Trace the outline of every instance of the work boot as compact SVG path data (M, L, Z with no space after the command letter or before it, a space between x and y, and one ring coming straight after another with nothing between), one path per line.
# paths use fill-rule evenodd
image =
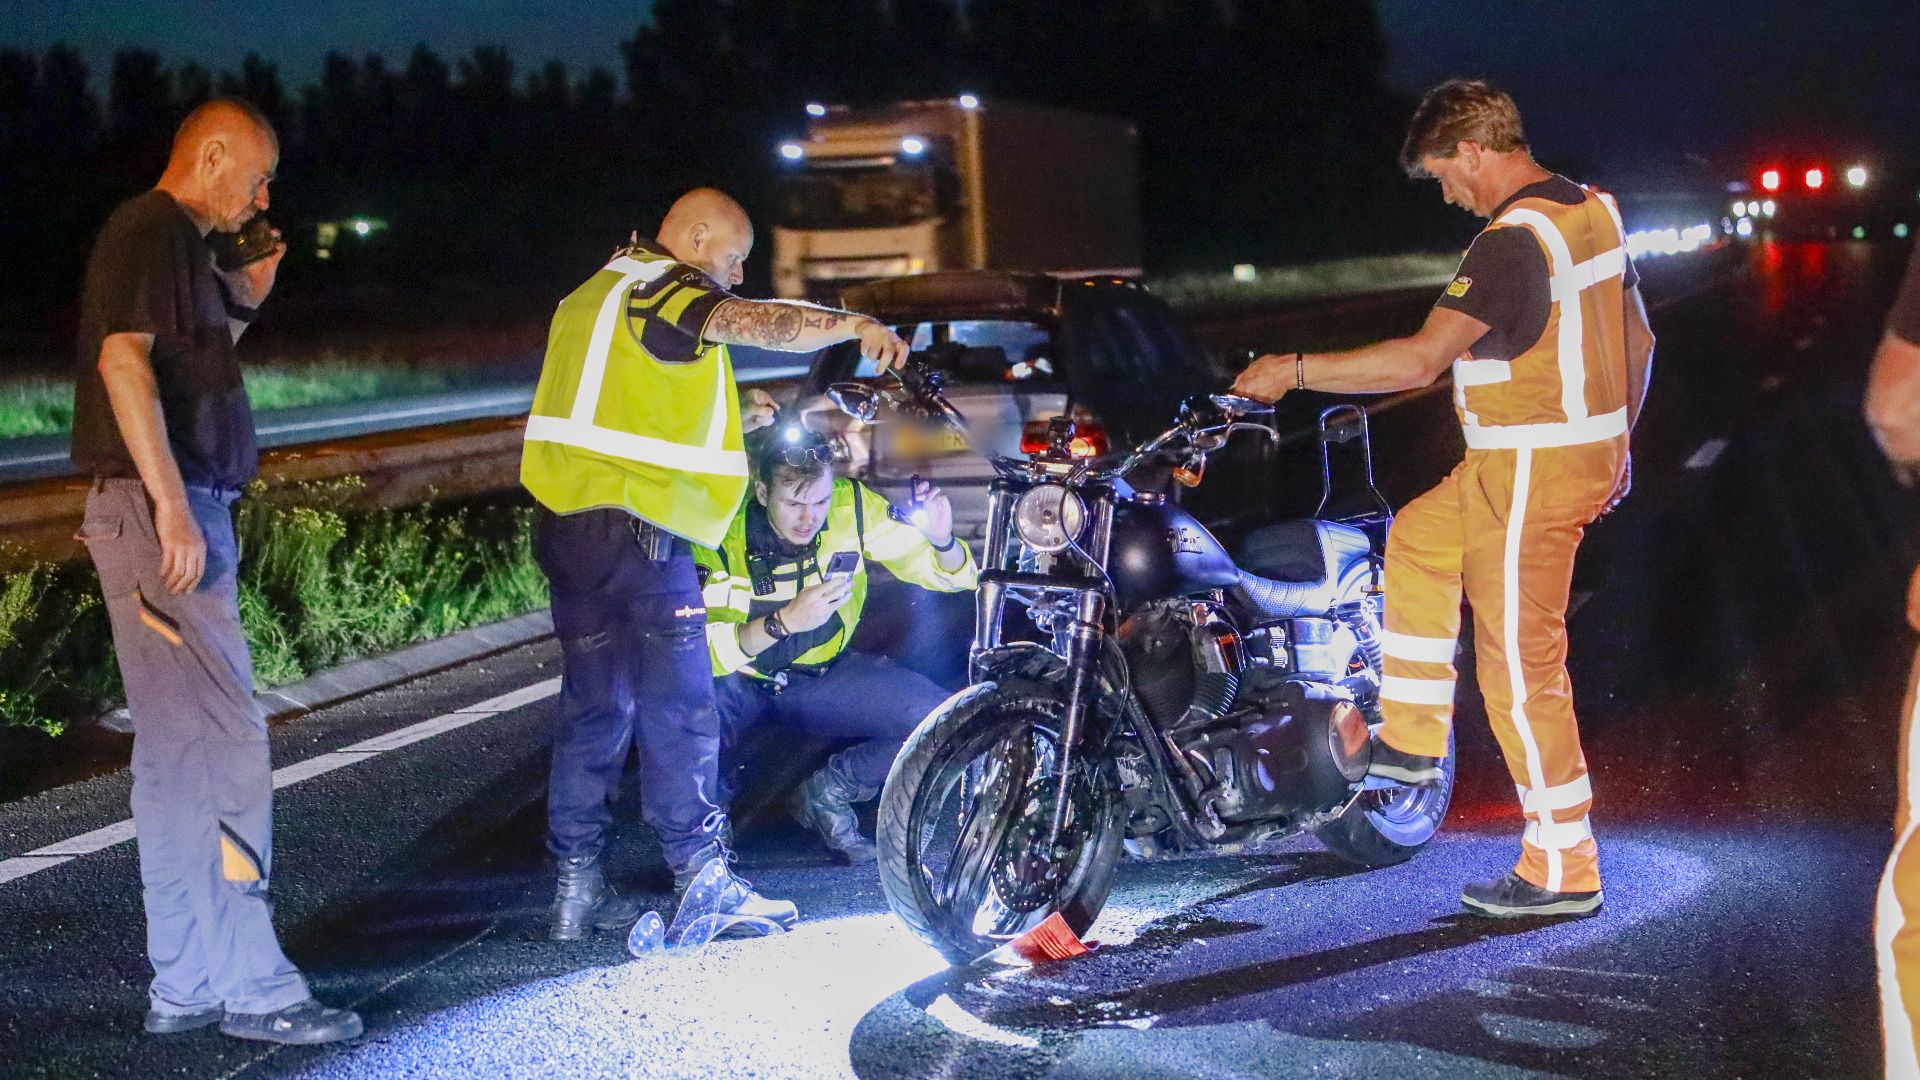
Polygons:
M1442 758L1411 754L1396 749L1385 743L1376 734L1369 739L1370 755L1367 775L1388 779L1400 784L1419 787L1431 786L1443 779Z
M675 874L675 896L677 913L690 885L710 863L719 860L724 877L718 897L711 909L700 913L764 919L776 923L786 930L791 930L799 920L798 908L790 901L769 899L758 894L747 880L732 873L731 865L735 858L732 852L717 842L708 844Z
M590 928L603 930L625 929L639 917L640 908L637 902L619 895L607 882L596 857L559 859L556 895L552 910L550 939L558 941L580 940Z
M309 999L276 1012L263 1014L226 1013L220 1024L221 1032L232 1037L284 1044L309 1045L341 1041L358 1037L364 1032L361 1018L353 1011L326 1007L314 999Z
M1587 916L1598 912L1602 905L1602 892L1598 890L1583 892L1551 892L1510 872L1501 879L1470 884L1464 889L1461 900L1471 913L1485 917L1508 918L1535 916Z
M795 789L787 802L787 810L797 822L817 833L827 847L854 865L875 862L878 849L860 831L854 804L872 798L878 791L861 787L830 761Z

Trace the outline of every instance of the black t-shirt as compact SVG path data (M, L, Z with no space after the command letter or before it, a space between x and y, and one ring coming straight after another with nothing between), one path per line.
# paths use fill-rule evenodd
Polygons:
M1502 228L1485 231L1472 243L1452 283L1445 289L1436 306L1459 311L1484 323L1491 329L1471 348L1474 359L1511 360L1537 341L1545 329L1551 307L1548 260L1530 229ZM1566 205L1578 205L1586 196L1581 186L1557 175L1520 189L1492 214L1494 221L1514 202L1523 198L1543 198ZM1639 284L1639 273L1628 257L1623 285L1631 289Z
M1920 345L1920 243L1916 243L1906 273L1887 321L1887 331L1911 344Z
M227 319L224 291L214 269L212 252L190 218L168 193L154 190L127 201L114 211L97 238L86 268L80 314L71 459L80 471L97 476L138 476L113 414L98 367L101 344L112 333L153 333L151 358L169 442L185 482L239 488L257 475L257 448L253 421Z

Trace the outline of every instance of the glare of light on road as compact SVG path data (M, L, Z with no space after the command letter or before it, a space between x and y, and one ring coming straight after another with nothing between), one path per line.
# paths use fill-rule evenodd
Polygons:
M780 145L780 152L783 158L790 160L800 160L804 154L804 149L799 143L787 142Z
M1856 165L1849 168L1846 173L1846 180L1850 186L1857 189L1865 186L1868 181L1868 171L1864 166Z
M1627 235L1626 244L1630 256L1637 259L1645 256L1679 254L1695 251L1712 239L1713 229L1710 224L1700 223L1683 229L1671 228L1636 231ZM1741 224L1747 224L1749 219L1743 218Z
M805 111L809 116L817 118L826 116L828 110L824 104L817 102L808 102L805 107Z

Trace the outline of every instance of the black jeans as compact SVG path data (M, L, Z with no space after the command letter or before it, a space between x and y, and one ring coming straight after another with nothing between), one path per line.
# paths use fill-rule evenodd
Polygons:
M684 540L674 540L666 558L650 559L636 532L636 519L620 510L595 510L560 516L541 510L533 532L533 554L548 578L556 633L562 647L562 689L554 733L548 805L550 850L560 859L596 857L602 848L629 747L639 745L643 817L657 831L668 866L679 872L701 848L719 836L724 817L715 800L720 730L705 632L705 611L690 549Z

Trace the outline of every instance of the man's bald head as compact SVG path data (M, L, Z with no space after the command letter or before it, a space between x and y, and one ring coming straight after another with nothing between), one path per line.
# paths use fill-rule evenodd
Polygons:
M741 282L743 264L752 247L754 237L750 219L742 206L730 196L714 188L696 188L680 196L665 215L657 236L659 245L677 260L699 267L721 284L730 287Z
M158 186L177 200L205 229L235 230L256 212L267 209L267 188L277 167L279 148L276 134L266 116L250 104L236 99L220 98L206 102L192 111L177 129L167 167Z
M252 104L233 98L216 98L203 103L188 115L177 130L173 141L170 162L194 156L211 140L236 142L255 139L263 140L277 158L279 147L277 135L265 114Z

